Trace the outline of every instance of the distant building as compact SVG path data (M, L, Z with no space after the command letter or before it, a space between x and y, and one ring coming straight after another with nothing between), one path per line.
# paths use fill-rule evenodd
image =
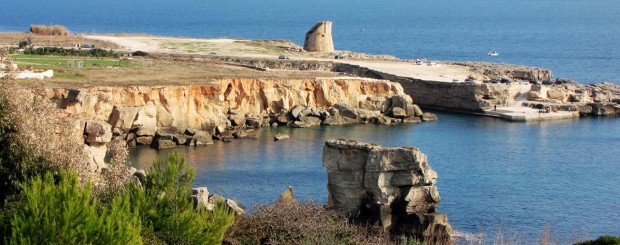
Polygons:
M328 21L321 21L313 27L306 33L304 45L304 50L311 52L334 52L334 47L332 35L332 22Z

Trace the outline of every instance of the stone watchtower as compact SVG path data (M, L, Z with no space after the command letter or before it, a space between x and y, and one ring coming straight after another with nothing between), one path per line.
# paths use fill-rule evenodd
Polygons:
M304 50L311 52L334 52L334 47L332 35L332 22L328 21L320 21L306 33L304 45Z

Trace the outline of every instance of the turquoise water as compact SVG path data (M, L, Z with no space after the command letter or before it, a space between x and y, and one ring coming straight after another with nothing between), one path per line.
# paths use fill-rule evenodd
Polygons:
M383 1L361 0L322 0L306 1L272 0L253 1L247 0L151 0L147 2L139 0L82 1L76 0L51 1L46 0L2 0L2 8L12 10L0 13L0 30L26 31L30 24L63 24L76 32L89 33L146 33L160 35L204 37L231 37L277 39L289 39L301 45L307 30L320 20L334 20L334 41L337 49L393 55L404 58L426 58L438 60L494 61L538 66L554 70L556 77L566 77L586 83L601 82L606 80L619 83L620 47L620 4L615 0L468 0L463 1L441 0L397 0ZM501 55L492 59L486 55L489 50L497 50Z
M439 211L447 213L452 224L457 230L474 233L482 230L492 236L501 227L506 231L527 237L540 235L547 223L555 234L566 236L578 231L592 235L609 234L620 235L620 140L620 121L615 118L596 118L534 123L510 123L496 119L439 113L440 121L431 123L384 126L369 125L318 127L304 129L268 128L258 130L259 140L242 140L198 148L179 148L192 166L198 169L197 186L208 186L210 191L239 199L244 205L272 202L290 184L299 199L326 202L326 170L321 166L323 141L335 138L348 138L390 146L412 145L418 147L429 156L429 164L439 173L438 186L442 198ZM131 153L138 167L147 167L157 154L156 150L142 148ZM280 132L290 134L291 140L274 142L271 135ZM164 157L167 151L160 151Z

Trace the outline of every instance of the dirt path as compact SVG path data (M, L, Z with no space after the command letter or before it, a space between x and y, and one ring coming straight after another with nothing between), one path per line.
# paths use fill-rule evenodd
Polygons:
M278 54L278 51L268 45L261 46L253 40L233 39L223 38L217 39L180 38L170 37L134 36L113 36L91 35L85 35L84 38L109 42L119 45L123 49L127 51L141 51L155 53L195 54L204 55L217 55L236 56L259 57L267 57L272 58Z

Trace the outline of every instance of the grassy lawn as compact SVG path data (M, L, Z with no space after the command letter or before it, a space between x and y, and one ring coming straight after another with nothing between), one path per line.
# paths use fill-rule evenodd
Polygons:
M74 57L60 56L34 55L11 55L13 61L19 65L17 66L27 67L31 66L36 69L56 69L60 68L69 69L77 69L79 68L70 66L71 61L78 63L83 62L83 69L109 67L116 67L125 68L130 66L128 61L124 60L105 58Z

